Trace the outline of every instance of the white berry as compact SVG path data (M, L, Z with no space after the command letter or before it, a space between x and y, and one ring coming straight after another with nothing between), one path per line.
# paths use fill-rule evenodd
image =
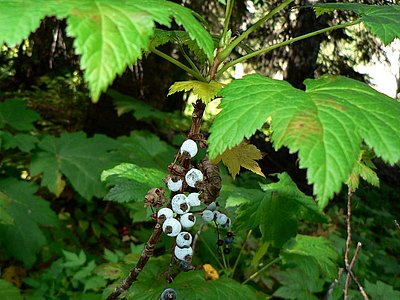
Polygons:
M228 216L227 221L226 223L222 225L224 228L228 228L231 227L232 222L230 218Z
M192 158L197 154L198 150L197 143L190 139L188 139L182 143L180 150L180 153L183 154L183 152L188 152L191 158Z
M179 179L176 181L175 181L171 178L169 178L167 184L168 189L173 192L179 191L182 187L182 183L183 183L181 179Z
M190 247L191 244L193 239L192 240L192 235L188 232L181 232L177 235L176 240L176 244L181 248Z
M177 236L181 231L182 227L180 223L177 219L173 218L170 218L165 220L162 227L164 232L168 235L168 236L173 237Z
M161 208L157 213L157 218L164 217L162 218L168 219L173 217L173 211L169 208Z
M191 247L183 248L181 248L177 246L175 246L174 253L175 257L180 260L190 260L193 253L193 251Z
M206 209L209 210L214 211L217 207L217 206L216 202L211 202L207 207Z
M228 219L228 218L225 214L221 213L220 212L217 216L216 214L216 223L220 225L222 225L226 224L226 223Z
M190 206L197 206L201 205L201 202L199 198L199 193L192 193L187 196L187 199Z
M191 187L195 187L196 183L202 181L203 179L203 175L201 171L197 169L193 168L186 173L185 178L187 184Z
M186 228L190 228L193 227L196 221L196 217L191 213L186 213L181 216L180 220L182 227Z
M174 200L175 197L179 195L174 196L172 200L171 201L171 205L174 212L181 215L182 214L184 214L190 211L190 205L188 204L186 196L182 194L178 194L181 195L185 196L183 197L178 197Z
M202 214L202 219L206 222L211 222L214 218L214 213L212 211L208 210L204 210Z

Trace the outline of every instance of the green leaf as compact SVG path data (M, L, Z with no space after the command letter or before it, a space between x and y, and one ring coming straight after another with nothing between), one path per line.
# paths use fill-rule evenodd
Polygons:
M371 155L366 150L362 150L359 156L359 158L354 167L350 176L346 183L351 191L355 191L358 187L359 183L359 177L363 178L367 182L374 186L379 187L379 179L375 171L376 168L372 161Z
M32 183L23 181L19 181L13 178L9 178L0 180L0 207L7 212L7 214L13 218L14 222L12 225L8 225L0 224L0 243L7 253L15 258L23 261L26 266L30 266L36 261L36 255L46 243L46 239L39 225L54 226L59 225L55 214L50 208L50 204L42 199L34 195L38 187Z
M2 279L0 279L0 299L5 300L21 300L23 299L20 293L20 290L12 284L9 282Z
M30 152L35 146L39 141L38 138L29 134L21 133L17 133L13 135L8 132L4 131L0 133L1 143L1 147L5 149L15 148L19 148L21 151L26 152Z
M174 279L173 283L168 286L172 288L177 292L177 299L189 299L193 300L208 299L218 300L235 299L241 300L258 299L254 291L246 285L242 285L238 282L226 277L223 277L217 280L206 281L204 277L204 271L192 271L190 272L178 274ZM157 267L155 266L150 266L148 270L141 273L139 277L139 281L134 283L130 289L127 299L144 300L149 300L158 299L165 287L160 285L158 281L153 279L162 271L162 265ZM149 264L154 264L153 260L145 267L147 268ZM161 264L158 260L156 263Z
M282 285L275 291L274 296L279 297L286 299L318 300L319 298L313 294L323 291L323 286L325 281L318 276L318 266L312 264L306 265L306 269L300 268L291 268L284 272L278 272L277 276L279 280Z
M303 194L297 187L287 174L278 174L279 182L270 184L262 185L262 190L239 188L230 195L227 200L227 206L233 206L241 203L241 205L237 210L238 218L237 216L235 223L239 230L247 230L259 227L262 234L262 240L265 242L271 242L274 246L278 247L282 246L285 242L297 234L298 220L304 219L321 222L325 221L325 218L319 210L316 204L312 198Z
M213 100L216 96L223 86L223 84L213 81L209 82L209 83L192 80L188 81L175 82L169 89L168 96L173 94L177 92L183 91L187 92L192 91L195 97L195 100L200 99L206 104Z
M240 143L244 137L248 138L265 123L268 117L272 117L272 140L276 149L286 145L293 152L299 152L300 168L307 168L307 176L309 183L314 184L314 193L319 201L320 207L324 207L335 192L339 191L343 182L347 181L358 158L361 141L364 140L369 147L373 148L374 152L384 160L392 164L400 159L400 124L400 103L380 93L360 82L340 76L326 76L317 80L306 80L307 91L297 90L285 81L275 80L255 74L246 76L241 80L234 80L220 92L224 97L221 103L222 110L211 127L211 135L209 139L209 151L212 158L227 149Z
M0 224L9 225L10 225L14 224L14 220L12 216L8 213L2 205L4 205L5 204L0 204ZM1 193L0 194L0 203L5 201L9 201L9 199L7 199L7 196Z
M164 171L166 171L169 164L173 159L176 154L176 149L164 142L157 136L151 133L143 131L131 132L131 136L127 137L119 137L117 141L121 144L115 154L117 156L121 156L121 161L130 162L142 167L155 168Z
M154 120L158 121L162 120L168 116L168 113L158 110L151 105L145 102L126 95L120 93L114 90L110 90L107 94L108 94L113 98L115 107L116 107L118 116L120 116L125 113L132 111L134 116L137 120Z
M28 38L29 34L34 31L39 27L41 19L46 15L51 13L53 6L51 1L40 1L6 0L0 1L0 46L6 43L9 47L13 47L21 43L23 39Z
M104 196L106 191L104 185L100 180L100 175L103 170L117 164L110 150L115 149L119 143L103 135L96 135L88 139L83 132L75 133L62 133L60 137L47 136L38 144L39 150L35 152L33 156L30 170L33 176L37 175L42 173L42 185L48 187L51 192L59 195L64 187L64 183L61 174L64 174L71 183L75 190L86 199L90 199L94 196L100 198Z
M161 180L165 177L165 173L153 168L144 168L133 164L123 163L109 170L102 171L101 180L106 182L108 186L113 186L105 197L105 200L109 200L119 202L144 201L144 198L148 191L152 188L160 186L164 186L164 182Z
M365 285L365 289L368 295L371 299L400 299L400 291L394 290L393 287L383 282L379 281L378 280L375 284L369 283L371 282L366 281Z
M105 91L117 75L121 75L128 66L134 64L136 60L141 58L143 50L147 50L150 43L150 39L154 31L155 21L162 25L170 26L170 15L174 16L177 23L185 28L189 34L207 54L212 59L213 45L211 37L207 32L192 15L191 10L171 2L159 0L127 1L96 1L86 0L71 8L67 21L68 25L67 30L69 36L75 37L75 45L76 53L81 55L81 66L85 71L84 77L89 84L89 88L93 101L97 101L100 96L101 92Z
M298 235L295 237L288 241L283 247L283 251L281 255L284 261L288 257L295 255L300 255L304 257L308 257L316 261L319 267L322 274L329 279L333 279L337 274L337 270L338 268L336 264L339 255L335 250L329 240L322 236L318 237L303 235Z
M334 9L352 11L358 14L366 26L368 28L386 44L391 43L396 37L400 37L400 5L369 5L358 3L321 3L313 6L313 7L322 9L325 11L318 11L321 13Z
M5 124L6 125L10 126L17 130L28 131L34 129L33 123L39 119L39 114L34 111L27 108L25 102L21 100L14 99L10 99L6 101L1 103L0 104L0 128L4 128Z
M62 250L65 257L66 261L67 262L63 263L63 266L72 268L75 267L80 267L84 265L86 261L86 256L82 249L79 254L79 255L75 253L64 250Z

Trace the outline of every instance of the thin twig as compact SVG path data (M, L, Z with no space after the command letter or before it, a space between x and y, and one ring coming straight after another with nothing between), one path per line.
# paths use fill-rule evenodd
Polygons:
M144 249L136 265L130 272L126 278L121 282L108 297L107 300L112 300L117 299L120 294L128 290L131 285L136 281L138 276L144 267L147 263L149 259L153 254L155 246L158 240L162 233L162 227L160 223L157 223L154 228L153 232L148 241L145 245Z
M349 266L349 254L351 243L351 206L352 192L349 188L347 200L347 236L345 248L345 258L344 256L346 270L348 271L350 270ZM344 300L348 300L348 294L350 283L350 274L348 273L346 277L344 293Z

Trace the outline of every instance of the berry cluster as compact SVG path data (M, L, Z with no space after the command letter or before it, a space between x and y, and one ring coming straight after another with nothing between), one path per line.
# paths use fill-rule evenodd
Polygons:
M217 202L211 202L219 195L220 185L220 178L218 168L214 166L205 158L199 166L200 169L194 168L191 164L191 159L197 154L198 150L196 142L188 138L182 145L178 157L180 164L174 163L168 167L171 173L165 180L168 188L172 193L170 204L158 210L157 215L158 222L162 225L162 230L167 236L175 238L175 244L173 252L181 270L186 271L193 269L191 263L193 252L192 244L194 239L192 235L189 231L196 223L196 214L201 212L202 220L207 223L213 221L218 226L228 229L231 225L231 219L219 211ZM175 299L176 295L175 291L167 288L161 296L161 299ZM198 207L204 203L209 205L204 209L190 212L193 207ZM205 161L209 162L208 166Z

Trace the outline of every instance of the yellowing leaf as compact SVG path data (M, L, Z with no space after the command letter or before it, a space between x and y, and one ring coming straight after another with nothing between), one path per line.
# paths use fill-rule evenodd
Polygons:
M190 90L196 96L196 100L201 99L205 103L209 102L216 97L218 93L224 85L215 81L212 81L208 83L204 82L191 80L192 81L185 81L175 82L169 89L168 96L181 91L189 92Z
M216 269L210 264L205 264L204 263L203 268L205 271L204 278L207 280L215 280L219 279L219 275Z
M221 154L216 157L213 161L214 164L218 163L222 158L222 162L227 166L229 171L234 179L239 172L241 166L261 176L264 176L256 160L261 159L263 155L259 149L255 145L242 141L240 144L233 148L227 150Z

